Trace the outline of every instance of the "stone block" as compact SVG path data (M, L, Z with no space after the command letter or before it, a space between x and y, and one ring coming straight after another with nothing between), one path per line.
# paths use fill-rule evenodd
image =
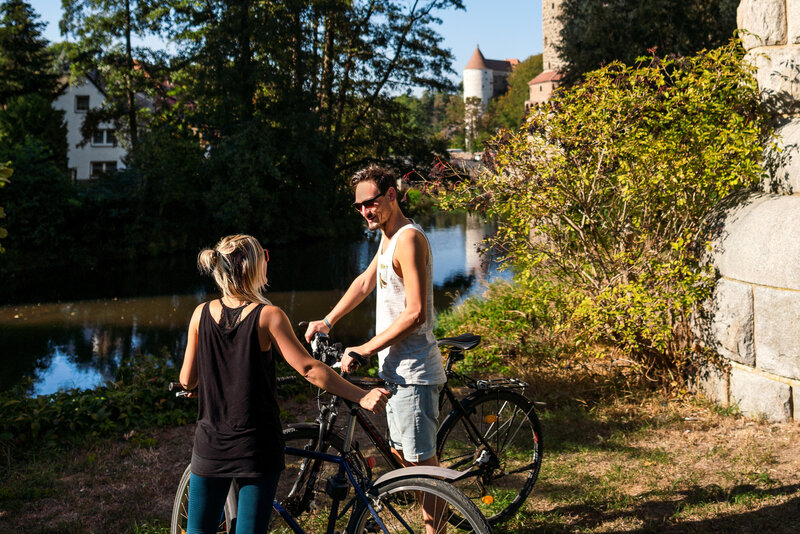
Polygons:
M797 107L797 102L800 98L800 59L795 48L791 47L780 47L776 48L757 48L747 53L745 60L757 69L755 75L756 79L765 99L768 99L779 114L786 115L794 113Z
M700 368L695 381L698 391L703 394L710 400L715 403L724 407L729 406L729 372L715 365L707 364Z
M792 291L761 287L755 287L753 291L755 322L755 339L756 367L787 378L800 379L800 337L795 329L800 322L800 291Z
M794 386L792 387L793 403L792 401L793 409L793 420L796 422L800 422L800 387Z
M778 149L768 148L765 152L764 165L768 175L763 184L763 191L785 194L800 193L800 119L794 118L776 129L775 133L777 140Z
M800 207L800 195L762 195L753 196L717 219L709 259L723 277L747 283L796 290L800 290ZM786 328L791 329L792 325L787 324Z
M786 0L787 12L787 19L788 39L791 44L800 44L800 0Z
M788 385L739 368L732 368L730 376L730 399L732 404L736 404L743 415L754 418L762 418L774 422L785 422L791 420L792 388Z
M742 37L744 46L748 50L758 46L765 46L782 45L787 43L787 13L784 0L741 0L737 12L737 24L739 29L747 31Z
M724 279L718 280L711 303L707 307L709 331L702 338L719 354L727 359L751 366L755 366L755 353L753 339L754 326L753 321L753 306L752 287L747 284Z

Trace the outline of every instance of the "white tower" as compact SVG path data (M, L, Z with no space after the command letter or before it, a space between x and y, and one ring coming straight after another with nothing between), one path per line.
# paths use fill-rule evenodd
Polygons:
M492 96L494 91L492 70L490 70L483 55L477 46L475 51L468 62L463 72L464 101L468 103L470 98L479 98L481 101L481 107L480 111L483 112Z

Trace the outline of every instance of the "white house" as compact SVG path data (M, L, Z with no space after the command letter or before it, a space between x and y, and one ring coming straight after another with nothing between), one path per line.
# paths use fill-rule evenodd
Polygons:
M64 111L67 128L68 154L68 164L73 181L85 180L97 177L105 172L109 172L124 168L123 159L127 151L119 145L114 127L109 124L102 124L91 140L82 146L83 137L80 130L88 110L99 108L105 100L106 96L99 84L88 76L73 84L69 85L53 103L53 107Z

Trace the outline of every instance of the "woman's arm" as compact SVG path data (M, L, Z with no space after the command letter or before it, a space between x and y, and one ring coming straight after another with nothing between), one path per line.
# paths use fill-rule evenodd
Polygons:
M198 380L197 377L196 354L198 337L198 328L202 310L205 303L196 307L190 320L187 338L186 348L183 362L179 377L179 381L184 389L193 390L197 385Z
M345 380L328 366L310 356L298 340L291 328L289 320L283 311L273 306L265 306L262 310L260 320L260 328L265 328L276 347L281 353L286 361L306 379L313 384L333 394L358 403L364 408L374 413L379 413L383 411L388 399L389 391L382 388L376 388L367 392Z

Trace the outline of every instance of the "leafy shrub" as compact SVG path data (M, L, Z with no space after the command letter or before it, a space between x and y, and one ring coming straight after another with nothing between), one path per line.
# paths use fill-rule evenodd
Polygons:
M505 280L491 283L483 296L468 298L459 305L443 312L437 317L436 336L457 336L467 331L479 335L483 338L479 346L467 352L464 364L467 370L479 370L483 373L514 374L513 367L540 363L552 360L567 349L564 329L569 317L563 313L570 306L559 301L564 295L552 284L527 285L515 284Z
M759 162L769 131L767 114L761 109L757 84L742 61L744 52L737 41L727 46L687 58L645 58L633 68L616 62L587 75L584 84L556 93L549 103L533 109L521 130L499 134L484 157L489 170L440 190L442 208L471 208L500 221L495 244L518 269L517 280L531 290L552 284L560 306L578 347L593 352L609 346L639 364L643 375L652 370L670 373L687 368L693 342L687 325L694 306L708 295L713 275L697 262L707 239L703 232L704 218L726 195L757 182L762 171Z
M196 403L175 397L174 393L168 391L166 386L176 375L175 369L166 365L165 359L160 359L150 356L143 356L121 367L117 381L91 390L74 390L30 398L14 394L6 394L0 397L0 443L5 447L7 455L13 451L56 446L77 440L123 433L132 429L153 426L166 426L190 423L196 416Z

